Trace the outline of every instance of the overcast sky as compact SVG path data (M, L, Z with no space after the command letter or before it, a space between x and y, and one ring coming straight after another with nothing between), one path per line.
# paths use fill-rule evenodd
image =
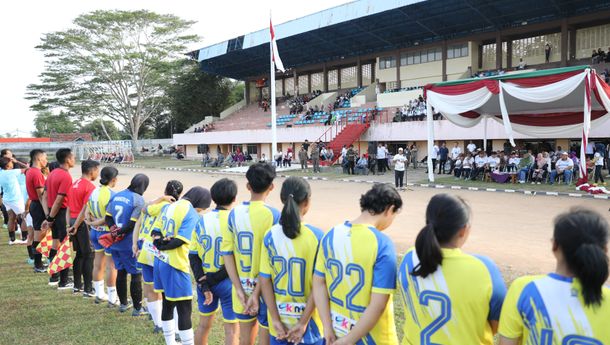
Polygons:
M269 10L273 10L274 23L277 24L347 2L346 0L319 0L297 1L289 0L231 1L139 0L63 0L47 1L38 0L34 1L1 1L0 6L0 67L2 71L0 75L0 135L9 132L14 135L29 136L33 128L34 113L29 110L30 103L23 98L28 84L38 82L38 77L44 66L42 54L34 48L38 44L43 33L61 30L71 27L72 20L80 14L99 9L121 9L126 10L145 9L161 13L171 13L186 19L198 21L193 27L193 32L201 36L203 40L189 48L196 49L254 31L265 28L268 22Z

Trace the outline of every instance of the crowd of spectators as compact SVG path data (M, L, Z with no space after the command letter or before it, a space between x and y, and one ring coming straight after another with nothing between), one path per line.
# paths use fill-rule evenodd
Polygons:
M209 123L199 127L197 127L194 129L194 133L198 133L207 132L214 130L214 126L213 123Z
M610 47L608 47L608 52L604 52L601 47L597 49L599 50L594 50L593 49L591 58L593 64L596 64L604 62L610 62Z
M239 167L247 165L254 161L253 156L246 151L236 150L225 155L221 152L217 152L217 156L215 157L210 156L209 152L204 153L202 159L202 167ZM266 160L264 153L262 158Z
M410 101L401 108L396 108L392 122L418 121L422 121L426 119L426 102L421 95L418 98ZM442 119L440 112L435 112L433 108L433 119L436 120Z
M118 164L125 163L130 163L134 161L132 153L114 152L108 153L90 153L88 159L104 163Z
M305 111L313 113L313 106L306 110L306 104L313 99L322 94L322 90L316 90L310 95L300 95L293 97L286 96L285 100L290 110L290 114L300 114ZM319 106L316 105L315 108L319 109Z

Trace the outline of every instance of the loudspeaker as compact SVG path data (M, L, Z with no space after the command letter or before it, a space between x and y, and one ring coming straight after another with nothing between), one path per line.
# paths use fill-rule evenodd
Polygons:
M377 151L378 142L376 141L369 141L368 144L368 149L367 151L369 155L376 155Z

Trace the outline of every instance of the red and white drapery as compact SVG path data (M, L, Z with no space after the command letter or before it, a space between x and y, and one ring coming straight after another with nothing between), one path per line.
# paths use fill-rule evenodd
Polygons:
M433 109L458 126L473 127L485 119L490 118L503 124L507 137L514 147L513 131L532 136L549 137L560 135L582 136L580 167L580 176L586 178L586 167L585 150L591 126L605 122L610 108L610 87L590 68L584 67L558 73L524 73L522 78L518 75L476 80L464 83L427 85L424 91L427 102L428 122L428 161L429 181L434 182L431 155L434 138L432 117Z

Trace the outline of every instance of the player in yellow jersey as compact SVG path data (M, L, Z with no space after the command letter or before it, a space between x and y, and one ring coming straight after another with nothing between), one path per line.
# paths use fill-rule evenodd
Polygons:
M208 336L213 324L214 316L219 308L219 303L222 310L225 334L225 345L235 345L237 341L237 319L234 313L232 303L232 289L220 250L222 239L222 232L227 232L229 213L235 201L238 190L236 183L232 180L224 178L214 183L210 190L212 199L217 207L212 211L201 215L203 226L197 230L193 231L189 257L193 274L198 286L197 291L198 308L200 315L199 325L195 332L195 344L200 345L208 344Z
M599 214L593 211L581 208L573 208L568 212L560 215L555 219L552 246L552 251L557 261L555 272L547 275L522 277L515 280L510 287L503 307L499 325L500 345L605 345L610 344L610 288L604 285L609 276L608 265L608 245L609 227L607 221Z
M182 345L193 345L194 339L191 317L192 311L192 290L189 259L189 247L193 231L200 231L202 224L198 213L207 209L211 202L210 192L206 189L201 187L193 187L184 195L182 199L167 206L162 213L160 227L152 230L153 245L150 249L155 256L154 269L154 288L156 292L164 294L161 319L164 337L167 345L175 345L174 309L176 309L178 318L178 332Z
M315 303L323 323L326 344L374 344L393 345L398 343L394 318L392 296L396 287L396 255L393 243L382 231L389 227L402 206L402 199L394 187L384 184L376 184L360 198L361 214L354 220L335 226L322 238L318 252L313 282Z
M221 253L224 257L225 265L233 286L232 293L233 308L240 323L240 345L254 345L258 329L256 322L257 318L261 327L259 341L259 345L268 345L269 338L266 307L260 296L260 285L258 284L260 259L261 250L264 234L272 226L278 222L279 212L275 209L265 204L266 198L273 189L273 181L276 176L274 167L266 163L256 163L249 167L246 176L248 182L247 187L251 195L250 201L242 203L231 210L229 217L229 227L222 235Z
M153 268L154 264L154 256L150 250L144 250L152 246L152 240L151 233L154 227L155 223L161 221L160 215L166 206L179 199L184 187L181 182L174 180L169 180L165 188L164 195L147 204L143 209L139 218L135 226L132 246L132 250L137 259L139 265L138 269L142 272L144 299L155 327L153 332L157 333L162 332L161 320L162 302L162 295L155 292L153 288L154 278Z
M103 168L100 173L100 186L93 191L88 200L85 221L91 228L90 233L90 239L93 246L94 250L93 285L95 293L95 303L98 304L107 299L110 306L118 305L118 298L116 290L116 284L117 272L110 254L98 241L99 237L110 231L105 224L105 216L106 208L111 199L114 194L112 190L115 186L117 182L118 170L114 167L108 166ZM106 282L108 293L104 295L104 273L106 273Z
M466 241L470 232L470 208L462 199L448 194L438 194L431 198L426 210L426 225L417 236L414 248L407 251L399 269L399 289L405 308L405 316L403 345L454 344L479 344L494 345L493 336L497 331L497 326L506 290L504 282L497 266L489 258L466 254L460 249Z
M271 345L306 344L323 344L322 327L320 319L314 305L312 290L312 276L319 242L323 235L322 230L301 222L301 218L308 212L310 205L311 189L308 183L302 178L290 177L283 182L280 196L284 205L278 225L274 225L265 235L261 256L260 273L260 282L263 296L268 309L270 340Z

